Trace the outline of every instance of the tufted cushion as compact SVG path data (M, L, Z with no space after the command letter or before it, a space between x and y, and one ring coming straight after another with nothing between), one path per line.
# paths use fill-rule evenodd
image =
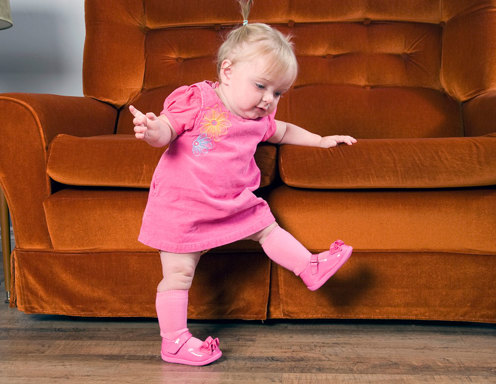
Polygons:
M432 89L403 87L366 87L343 85L314 85L293 89L280 103L276 118L294 123L321 135L348 134L361 139L386 138L425 138L459 136L463 135L463 130L460 117L460 105L448 96Z
M310 8L306 0L275 0L269 2L257 1L249 21L265 21L294 36L296 51L301 68L296 86L320 84L375 86L424 87L435 89L444 88L455 99L463 101L483 93L486 89L496 86L496 80L490 69L496 61L496 51L483 48L496 44L496 17L486 10L496 7L491 0L470 1L412 0L383 2L366 0L343 2L339 0L314 0ZM171 2L156 0L137 2L110 0L105 2L88 1L86 5L87 34L83 73L85 94L122 107L144 90L162 86L175 87L215 77L214 59L218 47L227 32L242 21L237 3L232 0L217 1L214 6L206 0L192 2ZM481 38L487 40L484 45L477 43ZM467 33L471 37L462 39Z

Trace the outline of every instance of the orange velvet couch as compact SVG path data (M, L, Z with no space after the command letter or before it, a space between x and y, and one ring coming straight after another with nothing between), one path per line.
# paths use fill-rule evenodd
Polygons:
M359 319L421 319L496 322L496 1L485 0L288 0L258 1L249 20L266 22L293 36L301 71L294 87L280 102L277 118L293 122L319 134L348 134L360 139L356 145L325 149L291 146L260 145L256 159L263 174L259 194L267 199L279 223L313 252L323 251L338 237L356 248L351 260L320 291L310 293L296 276L272 264L255 242L240 242L211 251L202 257L191 292L189 318L196 319L336 318ZM137 240L151 175L163 149L158 150L132 138L132 118L127 108L131 103L141 110L159 113L165 97L178 86L216 78L214 56L225 34L242 20L235 0L173 2L158 0L85 0L86 34L83 71L84 97L13 93L0 95L1 126L0 181L10 207L16 240L13 261L12 305L28 313L47 313L86 316L155 316L154 296L162 272L157 251L141 245Z

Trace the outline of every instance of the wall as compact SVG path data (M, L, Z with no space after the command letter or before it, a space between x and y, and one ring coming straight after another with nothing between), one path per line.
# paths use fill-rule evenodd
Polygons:
M0 93L7 92L17 92L50 93L63 95L82 96L82 61L85 32L84 23L84 0L10 0L13 24L12 28L0 31Z

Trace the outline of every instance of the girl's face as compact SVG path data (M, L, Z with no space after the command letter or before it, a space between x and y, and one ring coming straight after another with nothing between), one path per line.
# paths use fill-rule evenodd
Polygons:
M222 63L220 74L221 81L218 90L219 97L230 111L243 118L248 119L256 119L272 114L276 108L281 96L291 87L293 80L291 74L268 72L269 64L266 57L259 57L249 61L239 61L234 64L230 61L226 60Z

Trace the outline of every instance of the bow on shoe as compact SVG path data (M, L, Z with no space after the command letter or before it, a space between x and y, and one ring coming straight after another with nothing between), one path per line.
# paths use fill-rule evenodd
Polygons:
M336 240L335 242L331 244L330 251L331 254L338 252L340 252L342 249L342 247L345 243L341 240Z
M323 255L335 255L337 252L337 254L338 259L341 255L342 254L338 253L342 251L342 247L345 243L341 240L337 240L331 244L330 248L329 253L325 252L320 254L313 254L310 259L311 273L314 275L318 273L319 271L319 265L321 262L325 262L329 260Z
M217 338L213 339L213 338L209 336L203 343L200 348L201 349L208 351L210 353L212 353L216 351L219 347L219 339Z

